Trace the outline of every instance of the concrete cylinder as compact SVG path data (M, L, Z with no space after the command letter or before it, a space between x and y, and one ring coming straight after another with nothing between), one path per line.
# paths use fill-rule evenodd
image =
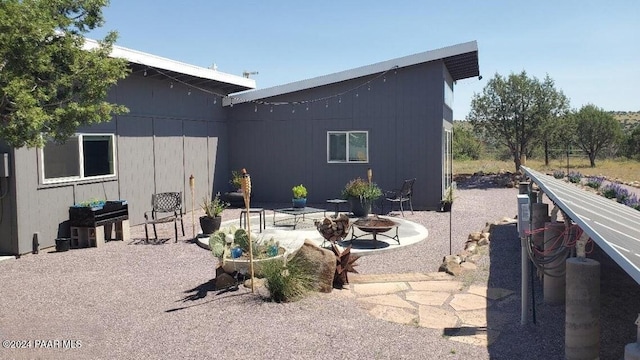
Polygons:
M562 275L558 277L545 274L543 282L543 296L545 304L556 305L565 304L566 279L564 274L565 268L565 258L563 257L547 265L549 268L553 268L552 273L557 275L562 274ZM550 251L562 245L563 238L558 238L565 231L565 227L564 223L555 223L547 222L545 225L545 230L543 234L544 242L544 248L545 252Z
M598 359L600 348L600 263L591 259L571 258L566 260L566 308L565 331L565 358L569 360L580 359Z
M640 360L640 343L636 342L636 343L627 344L625 347L624 358L624 360Z
M538 250L542 250L545 235L543 230L546 224L550 222L549 213L549 208L548 204L538 203L532 203L532 225L534 232L532 235L533 242Z
M518 191L519 189L519 194L527 194L528 192L528 190L529 182L520 182L519 184Z

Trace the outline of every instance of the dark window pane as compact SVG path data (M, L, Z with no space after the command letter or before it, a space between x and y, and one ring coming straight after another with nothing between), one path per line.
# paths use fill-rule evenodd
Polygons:
M105 175L113 174L112 139L112 136L94 136L85 135L83 138L84 175L86 177Z
M346 161L346 134L329 134L329 161Z
M76 177L80 176L79 162L78 139L77 137L73 137L63 144L57 144L53 142L48 142L43 149L44 177L46 179L51 179L67 177Z

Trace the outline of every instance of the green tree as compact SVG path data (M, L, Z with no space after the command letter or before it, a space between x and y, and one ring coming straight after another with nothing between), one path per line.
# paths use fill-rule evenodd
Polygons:
M490 80L483 90L482 94L475 94L472 100L470 113L467 118L478 132L483 132L487 137L491 137L508 148L513 158L516 170L520 168L522 155L527 154L534 143L542 138L540 133L544 124L550 119L561 115L567 106L568 101L562 92L556 89L553 81L548 75L541 81L534 77L530 78L524 71L519 74L510 74L508 79L496 73L494 78Z
M573 120L575 123L576 135L576 143L589 157L591 167L595 167L595 158L600 151L608 146L615 145L622 137L622 131L620 123L609 113L593 105L589 104L584 106L572 115Z
M624 136L623 151L625 156L629 158L640 158L640 126L636 126L633 130Z
M463 122L454 122L453 126L452 149L453 158L457 160L466 160L470 159L475 160L479 159L481 155L483 147L482 143L474 134L470 125L470 124Z
M41 147L49 139L63 143L80 126L109 121L113 115L125 112L127 108L106 102L108 89L128 74L127 61L108 57L118 35L114 32L110 33L92 50L83 49L85 42L83 34L103 24L102 8L108 5L109 0L0 0L0 137L13 147Z

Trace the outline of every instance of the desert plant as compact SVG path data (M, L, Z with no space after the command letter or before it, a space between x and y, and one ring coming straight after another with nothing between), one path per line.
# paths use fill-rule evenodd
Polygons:
M266 261L262 266L262 270L265 280L265 286L270 294L270 298L276 302L289 302L299 300L306 294L316 287L316 280L314 274L315 271L313 263L299 256L295 256L287 262L280 260Z
M382 196L382 191L375 183L366 181L360 178L357 178L352 180L347 183L342 191L343 198L347 199L350 197L355 197L360 198L361 201L366 200L374 200Z
M603 177L591 176L592 177L588 177L586 181L586 185L592 188L597 190L598 189L601 187L604 180L604 178Z
M445 192L444 197L443 195L442 202L445 203L452 204L455 198L454 195L454 191L453 186L449 186Z
M299 185L297 185L292 188L293 196L294 199L299 199L306 198L307 196L307 189L301 184Z
M553 173L553 177L557 179L563 179L565 176L565 172L561 170L554 170Z
M623 186L618 185L618 189L616 195L616 201L623 204L627 204L627 202L631 195L630 193L627 189L622 187Z
M229 182L235 189L241 189L242 187L242 176L241 172L237 171L238 170L233 170L232 172L232 176Z
M567 175L569 182L574 183L578 183L581 181L582 175L580 172L576 172L572 171Z
M214 196L213 201L208 197L204 197L202 202L201 207L204 211L207 217L214 218L220 216L225 208L229 206L229 204L225 202L220 199L220 195L219 193Z

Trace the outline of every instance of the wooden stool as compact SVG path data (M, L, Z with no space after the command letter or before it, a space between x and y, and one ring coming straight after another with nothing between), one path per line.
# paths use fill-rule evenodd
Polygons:
M263 228L266 229L266 221L265 210L262 208L249 208L248 213L249 211L249 215L253 213L257 213L259 216L259 222L260 226L259 227L261 233ZM243 209L241 212L239 222L240 220L240 226L242 229L243 217L244 219L245 227L249 219L248 218L247 209Z

